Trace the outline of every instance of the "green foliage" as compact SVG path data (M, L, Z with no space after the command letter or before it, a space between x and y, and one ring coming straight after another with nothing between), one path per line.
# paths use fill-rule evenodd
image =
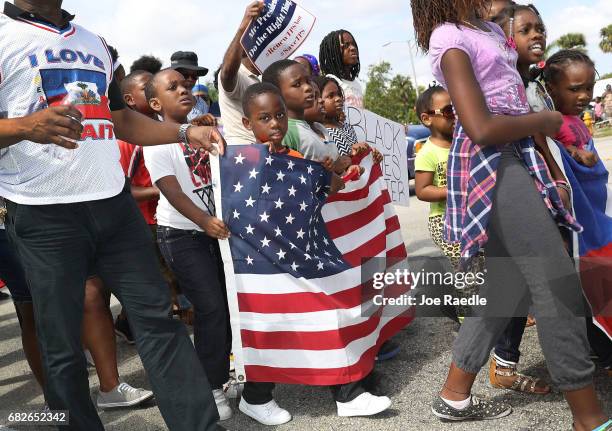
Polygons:
M598 79L605 79L612 78L612 72L608 72L610 73L607 73L603 75L598 77Z
M563 49L576 49L586 53L586 39L583 33L568 33L561 36L556 40L549 44L546 49L546 58L550 57L555 51Z
M612 24L600 29L601 42L600 40L599 46L602 51L606 53L612 53Z
M209 81L204 84L208 87L208 94L211 100L214 102L218 101L218 91L214 86L213 82L211 81Z
M365 108L375 113L393 121L403 124L414 123L418 123L414 107L416 103L416 92L412 82L407 76L397 74L392 77L392 69L390 63L384 61L378 64L370 65L368 73L368 82L364 97L364 102Z

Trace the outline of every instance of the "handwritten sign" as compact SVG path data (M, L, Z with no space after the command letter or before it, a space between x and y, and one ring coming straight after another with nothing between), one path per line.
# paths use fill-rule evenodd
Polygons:
M258 18L254 19L241 38L241 44L248 56L261 73L271 64L279 60L285 59L292 55L306 39L314 25L316 18L292 0L266 0L261 14Z
M346 110L346 120L355 130L359 142L366 142L375 148L383 154L382 171L392 200L396 205L409 206L409 178L407 162L407 146L404 126L369 111L350 106Z

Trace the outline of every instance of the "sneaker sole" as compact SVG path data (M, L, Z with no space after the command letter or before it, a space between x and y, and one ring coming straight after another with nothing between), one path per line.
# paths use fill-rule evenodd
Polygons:
M387 406L381 409L374 410L366 413L360 412L356 410L353 412L350 411L338 412L338 416L341 417L364 417L373 416L375 415L383 412L390 408L393 402L389 402Z
M124 341L130 345L134 345L136 341L128 339L128 337L122 332L116 329L115 330L115 334L124 340Z
M153 398L154 394L150 394L150 395L145 396L138 399L127 402L114 403L110 403L98 404L97 402L97 407L101 409L106 409L126 407L131 407L142 403L152 398Z
M467 417L459 418L438 413L432 407L431 410L434 415L440 419L444 421L452 421L450 422L468 421L491 420L501 418L510 415L512 412L512 407L496 416L486 417Z
M261 424L268 426L270 426L281 425L289 422L292 420L292 416L287 420L283 422L269 422L257 419L256 417L252 416L250 411L245 408L244 408L239 404L238 408L242 413Z
M375 357L375 362L380 362L392 359L393 358L399 354L401 350L401 346L397 348L384 354L380 354Z

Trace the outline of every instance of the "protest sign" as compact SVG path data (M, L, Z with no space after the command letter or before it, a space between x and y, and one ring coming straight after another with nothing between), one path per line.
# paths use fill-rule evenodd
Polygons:
M279 60L286 59L295 52L308 36L314 25L316 18L292 0L266 0L263 11L259 17L254 19L241 38L241 44L248 56L261 73L271 64Z
M383 156L382 169L389 193L394 204L408 206L409 202L409 178L407 162L407 146L404 126L369 111L350 106L346 110L347 121L355 130L359 142L366 142L381 152Z

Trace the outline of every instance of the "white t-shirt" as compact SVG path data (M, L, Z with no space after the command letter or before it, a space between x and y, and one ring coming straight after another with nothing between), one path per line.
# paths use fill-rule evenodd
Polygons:
M149 147L142 147L146 166L150 174L153 183L166 176L175 176L182 190L192 201L198 207L208 214L215 216L214 202L208 154L202 156L194 152L184 145L179 143ZM158 203L156 216L158 225L185 230L195 230L202 231L202 229L175 209L162 193Z
M31 22L24 18L17 21L0 12L0 118L14 118L23 117L51 106L72 103L82 113L84 130L77 150L67 150L53 144L41 144L24 141L0 150L0 195L19 204L38 205L78 202L105 199L119 194L124 186L125 178L119 161L120 156L114 133L108 101L108 89L112 78L113 68L111 57L105 42L98 36L77 25L71 24L61 30L39 22Z
M345 80L329 73L327 76L335 79L339 83L344 95L346 105L355 107L360 109L364 109L364 100L363 87L359 79L357 78L353 81Z
M242 102L243 96L247 88L251 85L260 82L259 77L251 72L241 63L236 78L236 85L233 91L227 92L223 87L222 81L219 77L219 103L225 139L228 145L245 145L255 143L255 138L253 133L244 127L242 120L244 113L242 107Z

